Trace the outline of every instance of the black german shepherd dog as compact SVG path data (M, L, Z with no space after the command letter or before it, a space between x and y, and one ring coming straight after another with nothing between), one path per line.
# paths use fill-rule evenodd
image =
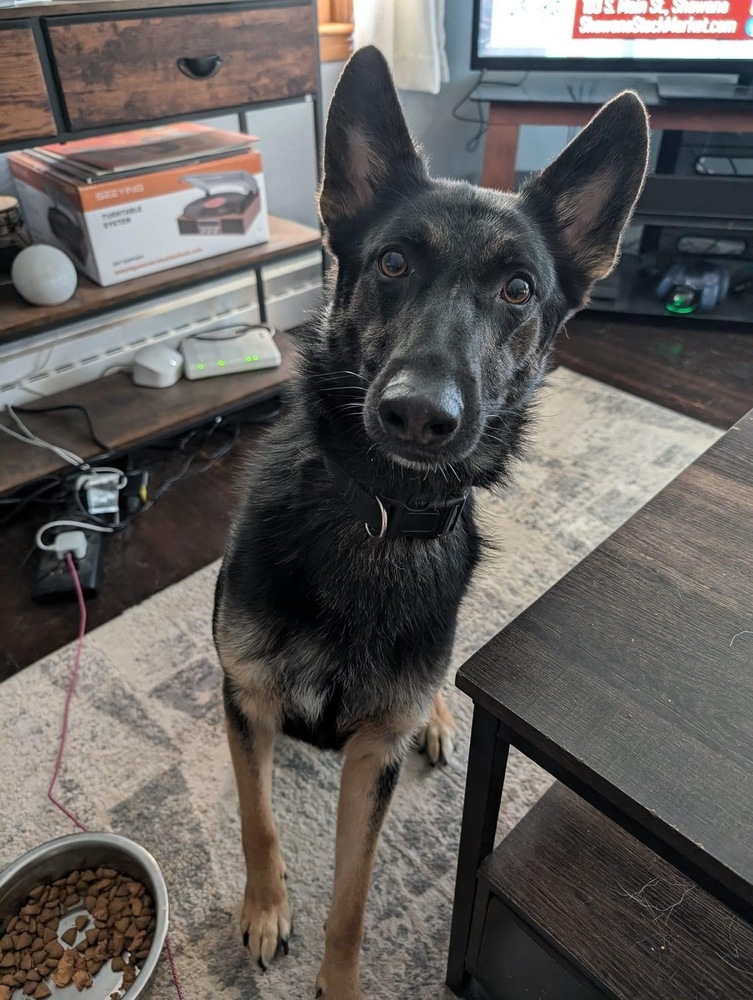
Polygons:
M374 47L355 54L341 76L328 117L320 211L334 264L320 313L303 345L288 416L270 433L248 472L244 503L232 529L217 588L214 636L224 672L224 693L229 740L239 790L247 879L241 925L244 942L263 970L288 943L291 927L283 861L272 813L272 758L275 735L282 732L343 755L336 839L334 887L316 996L332 1000L357 1000L365 905L379 832L410 742L421 736L432 764L451 753L455 726L439 691L448 670L457 612L483 545L474 520L473 490L503 484L519 447L532 400L546 373L551 344L567 319L586 304L592 284L613 268L622 234L643 184L648 144L645 108L629 91L609 102L558 158L515 195L432 178L411 139L386 63Z

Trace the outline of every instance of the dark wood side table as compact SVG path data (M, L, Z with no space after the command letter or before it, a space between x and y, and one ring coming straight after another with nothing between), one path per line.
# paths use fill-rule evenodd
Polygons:
M466 957L480 866L492 852L509 747L514 745L594 807L730 909L735 918L753 925L753 438L753 411L536 603L474 655L459 671L456 684L475 701L447 978L451 990L461 996L467 981Z

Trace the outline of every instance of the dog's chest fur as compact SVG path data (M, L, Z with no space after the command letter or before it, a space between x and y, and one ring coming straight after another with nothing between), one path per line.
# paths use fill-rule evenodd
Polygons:
M298 408L267 436L245 484L245 502L234 527L219 579L215 629L223 664L236 685L253 692L261 687L277 705L284 730L323 747L340 748L351 732L364 723L387 726L392 719L424 717L448 666L458 607L478 558L479 542L470 501L453 533L441 539L372 539L354 518L331 486L304 412Z

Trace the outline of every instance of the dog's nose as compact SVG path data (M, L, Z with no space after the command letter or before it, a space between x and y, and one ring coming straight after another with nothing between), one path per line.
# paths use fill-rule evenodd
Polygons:
M425 446L438 445L450 439L459 427L463 409L460 393L455 387L448 386L432 391L411 386L404 379L394 379L385 389L378 407L379 417L384 431L393 439Z

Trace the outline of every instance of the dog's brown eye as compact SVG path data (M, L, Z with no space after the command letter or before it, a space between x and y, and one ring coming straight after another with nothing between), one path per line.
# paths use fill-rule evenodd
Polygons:
M523 275L515 275L507 280L502 290L502 296L508 303L516 305L522 305L529 301L533 293L533 288L529 279Z
M379 269L386 277L396 278L404 276L408 270L408 264L403 254L395 250L391 250L382 254L379 260Z

